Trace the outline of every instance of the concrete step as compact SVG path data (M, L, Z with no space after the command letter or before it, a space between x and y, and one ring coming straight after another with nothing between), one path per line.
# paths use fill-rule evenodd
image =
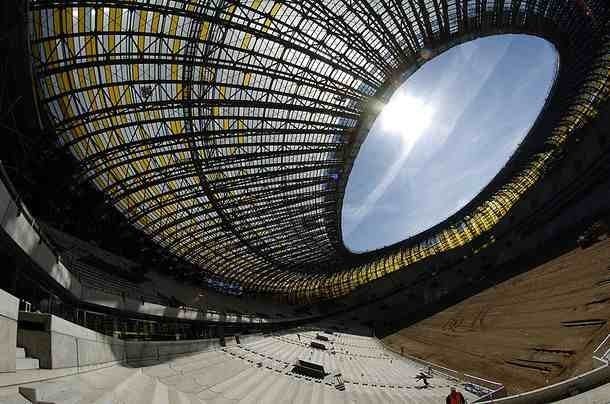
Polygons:
M213 367L197 373L193 375L196 382L202 387L207 388L216 385L245 370L249 367L246 362L234 360Z
M151 378L154 382L154 393L152 399L151 404L169 404L169 387L161 383L156 379Z
M295 392L292 402L294 404L308 404L312 402L313 384L308 382L300 381L299 385L298 383L296 394Z
M121 373L115 371L115 375L121 375L119 382L107 388L105 392L99 397L94 400L87 401L96 404L114 404L123 402L127 403L129 401L121 401L120 397L125 395L127 391L131 388L132 383L142 376L141 369L132 369L120 367ZM86 382L91 384L91 379L95 378L96 375L90 374ZM124 370L128 370L131 372L124 373ZM106 385L107 381L102 384L102 385ZM97 373L96 371L91 373Z
M293 378L288 375L278 375L275 380L266 390L261 397L268 401L273 403L290 402L296 393L296 389L293 383Z
M16 349L16 358L19 359L26 358L26 353L24 348L18 347Z
M30 358L17 358L16 361L16 370L22 370L39 369L39 361L38 359Z
M0 396L0 404L31 404L31 402L29 401L21 395L17 393L13 394Z
M215 385L209 388L212 391L221 394L225 392L232 391L237 388L241 386L249 380L260 370L256 368L249 368L229 378L221 383Z
M174 389L168 388L168 396L169 404L200 404L201 402L196 396L187 394Z
M75 375L43 382L27 384L19 387L19 392L25 397L33 403L40 402L59 404L80 404L87 403L106 404L115 403L112 396L113 391L122 383L139 371L135 369L114 366L102 370Z
M68 377L39 383L35 383L19 387L19 392L32 403L36 403L73 404L78 403L81 393L81 387L77 381L77 376L70 376Z
M168 403L167 390L162 388L158 388L158 381L140 372L138 372L125 383L122 383L113 393L115 401L110 402L137 404L162 404ZM165 397L162 396L165 391Z
M261 371L265 373L265 377L253 388L248 392L246 396L239 400L239 404L255 404L262 401L262 399L266 398L266 393L271 389L273 385L279 382L283 376L274 374L275 372Z
M174 376L179 373L172 367L171 368L167 362L162 364L158 364L142 368L143 373L151 377L158 378L165 378Z
M137 369L120 366L113 366L96 371L79 374L79 380L90 386L92 390L99 390L110 391L115 389L122 383L129 379L133 375L140 371Z
M240 385L236 385L232 388L223 392L222 395L227 398L232 399L236 401L240 400L244 398L254 389L259 385L265 381L267 372L257 368L257 371L244 380Z

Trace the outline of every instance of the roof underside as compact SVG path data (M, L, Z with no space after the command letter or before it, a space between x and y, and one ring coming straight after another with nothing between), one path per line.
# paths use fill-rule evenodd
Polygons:
M103 0L62 1L32 0L30 4L30 37L39 97L53 124L59 141L79 161L83 178L93 183L128 220L166 249L200 267L202 276L216 275L251 290L280 293L310 299L341 296L360 285L432 255L461 246L491 229L543 174L570 134L595 117L597 105L608 96L609 48L607 6L603 0L501 0L269 1ZM555 110L554 127L540 135L547 139L545 148L531 155L477 206L454 217L430 234L360 258L349 255L342 245L339 218L343 192L351 166L365 134L357 132L375 96L382 93L398 75L424 62L422 49L435 51L459 40L496 32L524 32L542 35L560 46L564 82L548 105Z

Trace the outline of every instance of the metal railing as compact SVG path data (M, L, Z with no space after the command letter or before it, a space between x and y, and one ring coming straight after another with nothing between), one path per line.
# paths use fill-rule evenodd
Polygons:
M476 399L474 402L479 402L487 400L500 398L506 396L506 390L503 384L471 375L451 369L442 366L413 356L400 351L377 338L377 341L386 349L400 356L420 364L449 379L461 384L468 383L483 387L489 391L488 393Z
M26 300L20 299L19 304L19 311L30 312L31 312L32 306L32 304Z
M593 361L599 361L601 366L610 365L609 354L610 356L610 334L608 334L602 342L598 346L593 352Z

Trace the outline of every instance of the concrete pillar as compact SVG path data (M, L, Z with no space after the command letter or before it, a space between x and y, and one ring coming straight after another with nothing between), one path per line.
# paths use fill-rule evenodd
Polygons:
M220 344L222 347L226 346L226 344L224 332L224 326L218 326L217 330L218 332L218 336L220 343Z
M17 286L19 269L15 259L11 256L7 254L1 253L0 258L3 263L3 269L5 269L4 275L0 279L0 288L13 295L17 295Z
M16 352L17 330L17 326L19 303L19 299L0 288L0 373L5 372L14 372L16 369Z

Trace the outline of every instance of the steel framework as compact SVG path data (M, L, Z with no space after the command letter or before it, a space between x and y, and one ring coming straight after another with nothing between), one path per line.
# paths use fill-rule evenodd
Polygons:
M342 296L359 286L425 258L464 245L493 228L529 188L541 178L552 162L566 152L565 144L574 133L596 117L598 105L609 98L610 42L609 6L605 0L302 0L291 1L235 0L29 0L30 36L38 97L55 127L58 143L69 150L79 162L83 179L92 182L127 219L166 249L200 267L202 276L214 275L250 290L287 295L296 300L314 300ZM542 36L555 44L560 54L561 66L552 95L528 139L531 147L522 147L503 171L478 198L447 221L422 234L378 252L356 256L344 249L339 221L343 194L351 166L380 105L398 84L433 55L456 44L480 36L502 33L525 33Z

